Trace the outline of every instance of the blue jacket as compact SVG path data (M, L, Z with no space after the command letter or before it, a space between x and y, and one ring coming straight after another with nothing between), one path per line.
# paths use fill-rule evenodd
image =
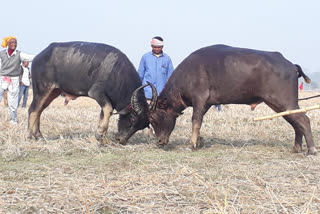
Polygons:
M163 89L165 84L172 73L174 69L173 68L172 62L170 58L167 54L163 53L158 57L154 55L152 51L149 52L143 55L139 65L138 72L143 85L147 83L147 81L151 83L156 87L159 96L160 93ZM145 95L147 99L151 99L152 97L152 91L150 87L146 87L144 88L145 92Z

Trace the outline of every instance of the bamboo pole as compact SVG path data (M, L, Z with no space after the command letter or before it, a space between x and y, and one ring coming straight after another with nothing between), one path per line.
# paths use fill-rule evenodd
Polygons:
M292 114L301 113L306 113L306 112L311 110L320 109L320 105L315 105L313 106L312 106L300 109L290 110L278 113L273 115L260 117L254 118L254 121L257 121L270 119L270 120L275 118L278 117Z
M5 107L8 107L8 100L7 96L8 90L5 90L3 94L3 99Z

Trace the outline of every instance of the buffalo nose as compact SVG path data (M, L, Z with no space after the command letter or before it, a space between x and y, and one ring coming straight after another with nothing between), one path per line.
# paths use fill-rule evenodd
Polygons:
M166 145L165 144L163 140L158 140L158 143L156 143L160 146Z

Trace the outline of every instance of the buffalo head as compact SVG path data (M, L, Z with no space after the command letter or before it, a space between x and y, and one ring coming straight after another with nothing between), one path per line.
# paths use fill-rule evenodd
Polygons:
M158 142L158 145L161 146L167 145L169 141L169 137L175 126L176 120L179 115L181 115L174 111L171 105L167 103L167 99L164 98L160 99L155 103L157 103L156 108L152 111L149 112L149 120L151 124L154 129Z
M148 84L141 86L134 91L131 97L131 102L129 106L119 112L118 128L118 132L116 135L116 139L119 143L124 145L127 141L136 131L141 130L149 126L149 122L148 113L151 110L155 108L157 98L157 94L156 90L152 84L148 83ZM147 103L142 89L147 86L151 86L153 93L152 99L149 105Z

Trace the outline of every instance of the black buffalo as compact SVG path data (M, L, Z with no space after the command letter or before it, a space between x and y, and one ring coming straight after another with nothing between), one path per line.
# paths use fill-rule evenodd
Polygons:
M302 75L307 82L311 81L303 72L299 66L293 64L282 56L279 52L270 52L240 48L231 47L224 45L214 45L197 50L189 55L175 70L169 79L164 89L159 96L156 109L149 115L151 123L155 130L155 133L158 139L158 143L164 145L168 143L169 137L175 125L177 117L181 114L183 110L189 106L193 106L192 125L192 135L190 141L192 148L197 148L200 146L197 140L200 130L204 115L213 104L249 104L253 110L257 104L264 102L272 109L277 112L299 108L298 101L298 77ZM309 118L303 113L284 116L284 119L291 124L295 132L295 139L294 152L302 152L302 138L305 137L308 149L308 154L316 154L316 152L311 131Z
M32 64L32 74L33 100L29 109L28 128L29 138L37 138L42 136L40 130L40 116L43 110L57 97L63 93L65 97L65 105L71 99L81 96L86 96L95 99L101 108L100 118L96 136L97 140L103 140L108 128L109 119L114 109L120 114L118 124L118 131L116 138L121 144L125 144L130 137L138 130L145 128L149 125L147 114L150 108L154 107L154 103L148 107L144 93L142 89L143 87L138 75L133 65L126 56L119 50L111 46L97 43L79 42L68 42L66 43L53 43L36 56Z

